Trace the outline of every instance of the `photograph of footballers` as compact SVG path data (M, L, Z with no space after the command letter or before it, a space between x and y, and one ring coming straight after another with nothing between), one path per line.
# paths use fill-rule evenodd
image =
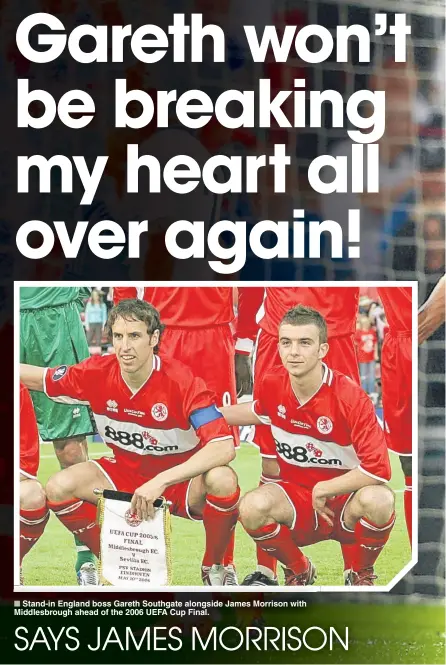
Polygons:
M417 296L415 283L282 283L278 285L236 283L188 285L91 285L19 282L15 284L16 530L15 590L37 591L49 587L70 591L88 586L103 591L112 582L102 573L108 565L119 569L113 583L122 590L153 590L169 584L177 588L249 591L255 587L271 587L271 591L314 590L388 590L410 570L417 558L416 481L417 474L415 397ZM150 569L150 554L161 556L167 572L164 577ZM86 352L73 358L72 336ZM173 519L154 519L162 509ZM102 520L107 504L112 522Z

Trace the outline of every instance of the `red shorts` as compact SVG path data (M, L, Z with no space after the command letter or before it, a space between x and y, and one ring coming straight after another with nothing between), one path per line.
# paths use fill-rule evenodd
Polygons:
M111 457L103 457L96 460L90 460L90 463L96 464L100 468L115 490L132 493L139 487L150 479L145 476L138 474L133 470L125 467L121 464L117 463L115 459ZM171 501L170 511L173 515L200 522L200 518L192 517L189 510L188 497L189 490L192 480L188 480L167 488L163 495L167 501Z
M341 372L352 379L360 386L359 370L354 341L354 334L332 338L329 342L329 351L324 360L331 369ZM254 353L253 366L254 387L253 394L253 400L257 399L257 391L266 373L273 367L282 364L278 350L278 339L264 331L260 330L257 339ZM275 443L270 430L269 426L255 426L254 444L259 447L262 457L276 457Z
M410 336L395 337L387 333L383 342L381 361L381 374L383 409L387 445L390 450L400 455L407 456L412 455L412 340Z
M173 357L190 367L195 376L201 377L205 382L207 387L215 393L217 398L217 406L227 406L237 404L235 365L235 345L230 326L226 325L214 326L207 328L167 328L163 331L160 347L160 355ZM239 446L239 427L232 427L235 445Z
M333 527L319 517L312 507L312 492L309 488L282 481L270 483L279 486L285 493L294 511L294 517L291 529L293 539L298 546L307 546L325 540L336 540L342 543L355 543L355 532L344 525L343 518L346 505L354 493L341 495L328 500L326 505L334 512Z

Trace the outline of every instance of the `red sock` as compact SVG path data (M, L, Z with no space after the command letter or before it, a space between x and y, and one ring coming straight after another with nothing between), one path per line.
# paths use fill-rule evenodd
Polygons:
M308 565L307 560L299 548L294 542L289 528L283 525L273 523L255 530L246 529L247 533L252 537L259 547L268 551L274 550L274 555L283 565L292 570L295 574L299 574L305 571Z
M257 562L257 566L266 568L272 571L273 574L276 578L277 574L277 559L264 550L256 543ZM275 481L278 478L273 478L262 474L259 484L260 487L266 483Z
M225 566L231 565L234 566L234 558L235 540L235 536L236 526L235 524L233 530L232 528L230 539L224 555L224 560L223 562Z
M97 509L94 504L76 499L72 499L67 501L57 503L48 501L48 506L67 529L75 535L97 556L99 556L100 544L100 529L96 522L96 513Z
M46 505L39 509L29 510L20 509L20 566L24 557L35 544L43 533L49 518L49 511Z
M372 567L388 540L395 521L395 514L393 514L388 522L380 527L363 517L357 522L355 529L355 536L357 541L357 545L352 563L352 568L356 573L363 569Z
M352 563L355 556L356 547L357 547L356 543L349 544L341 543L341 549L343 557L344 563L344 570L350 570L352 567Z
M406 524L411 546L412 548L412 477L406 476L405 479L404 504L405 518Z
M206 533L206 548L203 560L202 565L209 566L216 564L224 563L225 553L238 519L238 506L240 495L240 488L237 488L236 492L227 497L220 497L208 494L206 497L206 502L203 512L203 522Z

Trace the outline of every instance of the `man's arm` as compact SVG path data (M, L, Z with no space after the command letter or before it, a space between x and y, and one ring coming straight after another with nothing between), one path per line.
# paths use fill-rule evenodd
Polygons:
M203 474L215 467L228 465L235 457L234 441L231 436L220 440L211 441L183 463L160 473L154 478L135 490L131 506L132 510L142 519L153 518L154 514L153 502L164 493L168 487Z
M354 492L366 486L384 484L385 481L367 475L358 468L356 468L342 475L327 481L321 481L314 486L312 496L312 503L315 510L321 517L331 525L333 524L331 519L334 515L332 511L325 505L327 499L337 496Z
M44 376L46 369L41 367L20 363L20 381L30 390L44 392Z
M425 304L421 308L418 315L418 340L420 345L427 340L445 321L445 275L439 281Z
M223 415L228 425L239 426L257 425L262 424L267 424L260 419L254 412L253 409L254 402L245 402L243 403L226 407L219 407L219 409Z
M358 386L344 404L352 443L360 464L359 466L338 477L317 483L313 489L313 507L322 519L332 524L333 513L326 505L326 500L331 497L354 492L366 486L386 483L391 478L391 470L387 446L385 440L384 432L378 422L372 402L369 398Z

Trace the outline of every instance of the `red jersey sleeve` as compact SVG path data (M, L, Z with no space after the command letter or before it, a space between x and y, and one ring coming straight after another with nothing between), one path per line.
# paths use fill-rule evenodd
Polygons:
M347 418L350 428L352 444L360 463L359 469L365 474L378 480L388 482L391 477L391 467L384 432L378 421L373 404L369 397L358 387L354 401L347 406Z
M238 311L236 335L237 339L236 344L236 352L248 355L251 351L258 332L258 325L256 321L256 315L263 301L264 293L264 288L258 287L238 287Z
M257 395L257 399L253 402L252 407L252 411L263 424L267 425L271 425L271 421L269 416L268 405L268 400L267 398L268 394L276 394L272 388L267 386L270 383L268 374L267 373L258 387Z
M20 383L20 470L28 475L37 476L39 460L39 437L37 423L31 397L26 387Z
M75 365L70 366L62 365L56 368L48 368L45 373L44 378L44 390L46 395L54 401L67 404L75 404L79 403L89 405L91 390L97 390L98 382L94 380L92 375L97 366L97 360L102 358L99 356L89 358Z
M197 377L193 377L192 373L189 369L185 374L185 383L187 387L183 396L183 404L184 414L195 430L202 444L206 444L211 441L220 439L233 438L230 429L223 416L216 405L216 397L214 393L207 388L203 380Z

